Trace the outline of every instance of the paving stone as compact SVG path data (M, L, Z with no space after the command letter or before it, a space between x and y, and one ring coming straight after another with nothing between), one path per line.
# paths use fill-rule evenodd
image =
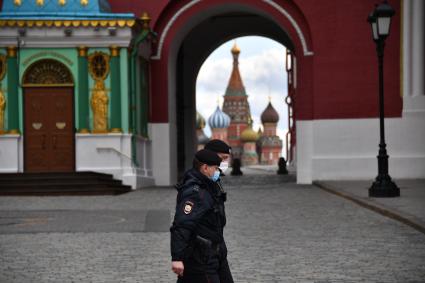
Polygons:
M229 253L229 262L236 282L268 283L277 282L324 283L357 282L414 283L425 282L425 236L412 228L312 186L297 185L288 177L260 174L246 175L238 178L226 177L228 224L225 231ZM175 277L170 269L169 235L166 223L168 214L171 222L176 193L173 188L150 188L119 196L75 197L12 197L0 198L0 282L34 283L57 282L175 282ZM123 218L125 224L106 221L112 217ZM13 227L25 223L24 228Z

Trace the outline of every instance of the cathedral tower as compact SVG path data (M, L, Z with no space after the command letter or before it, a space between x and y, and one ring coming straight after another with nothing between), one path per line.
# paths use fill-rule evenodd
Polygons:
M260 160L261 164L276 165L281 154L282 146L282 141L279 137L276 132L277 124L279 120L279 116L277 112L272 105L270 100L266 108L261 115L261 121L263 125L264 130L260 138L257 143L260 153Z
M233 156L236 158L240 158L243 150L242 143L240 139L241 134L247 127L250 116L250 110L247 98L248 98L241 77L239 70L239 62L238 60L240 52L239 48L235 43L231 51L233 58L233 68L224 97L223 110L229 116L231 120L228 130L228 140L229 144L232 148Z

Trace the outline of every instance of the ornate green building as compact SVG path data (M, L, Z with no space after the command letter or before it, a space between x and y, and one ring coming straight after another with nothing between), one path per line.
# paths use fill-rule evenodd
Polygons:
M134 188L153 183L150 153L151 144L147 136L147 113L148 93L147 63L150 35L148 14L137 19L133 13L112 13L108 2L103 0L53 1L36 0L32 1L9 0L3 2L0 20L0 172L42 172L93 171L109 173Z

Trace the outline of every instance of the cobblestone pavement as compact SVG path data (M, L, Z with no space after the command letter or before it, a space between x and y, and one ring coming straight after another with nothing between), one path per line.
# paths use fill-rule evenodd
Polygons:
M388 198L376 198L368 196L368 191L373 181L323 181L317 182L318 185L334 192L349 196L367 204L390 211L414 223L423 228L420 230L425 231L425 179L398 179L394 181L400 189L400 197Z
M425 235L405 225L363 208L351 202L312 186L295 185L291 177L255 174L238 177L225 177L229 198L227 203L228 225L225 231L229 250L229 261L236 282L253 283L291 282L313 283L354 282L416 283L425 282ZM0 282L147 282L175 282L175 278L170 270L169 235L166 231L172 216L176 192L170 188L149 188L119 196L75 197L0 197Z

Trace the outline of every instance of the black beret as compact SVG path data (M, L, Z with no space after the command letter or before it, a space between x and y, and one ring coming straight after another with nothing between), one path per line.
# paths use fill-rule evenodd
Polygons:
M219 166L222 160L215 152L205 149L201 149L203 150L199 150L195 155L195 158L200 162L206 164L210 166L215 165Z
M221 140L217 139L212 139L214 140L211 140L206 144L204 148L215 152L220 153L230 154L231 152L231 147L227 144Z

